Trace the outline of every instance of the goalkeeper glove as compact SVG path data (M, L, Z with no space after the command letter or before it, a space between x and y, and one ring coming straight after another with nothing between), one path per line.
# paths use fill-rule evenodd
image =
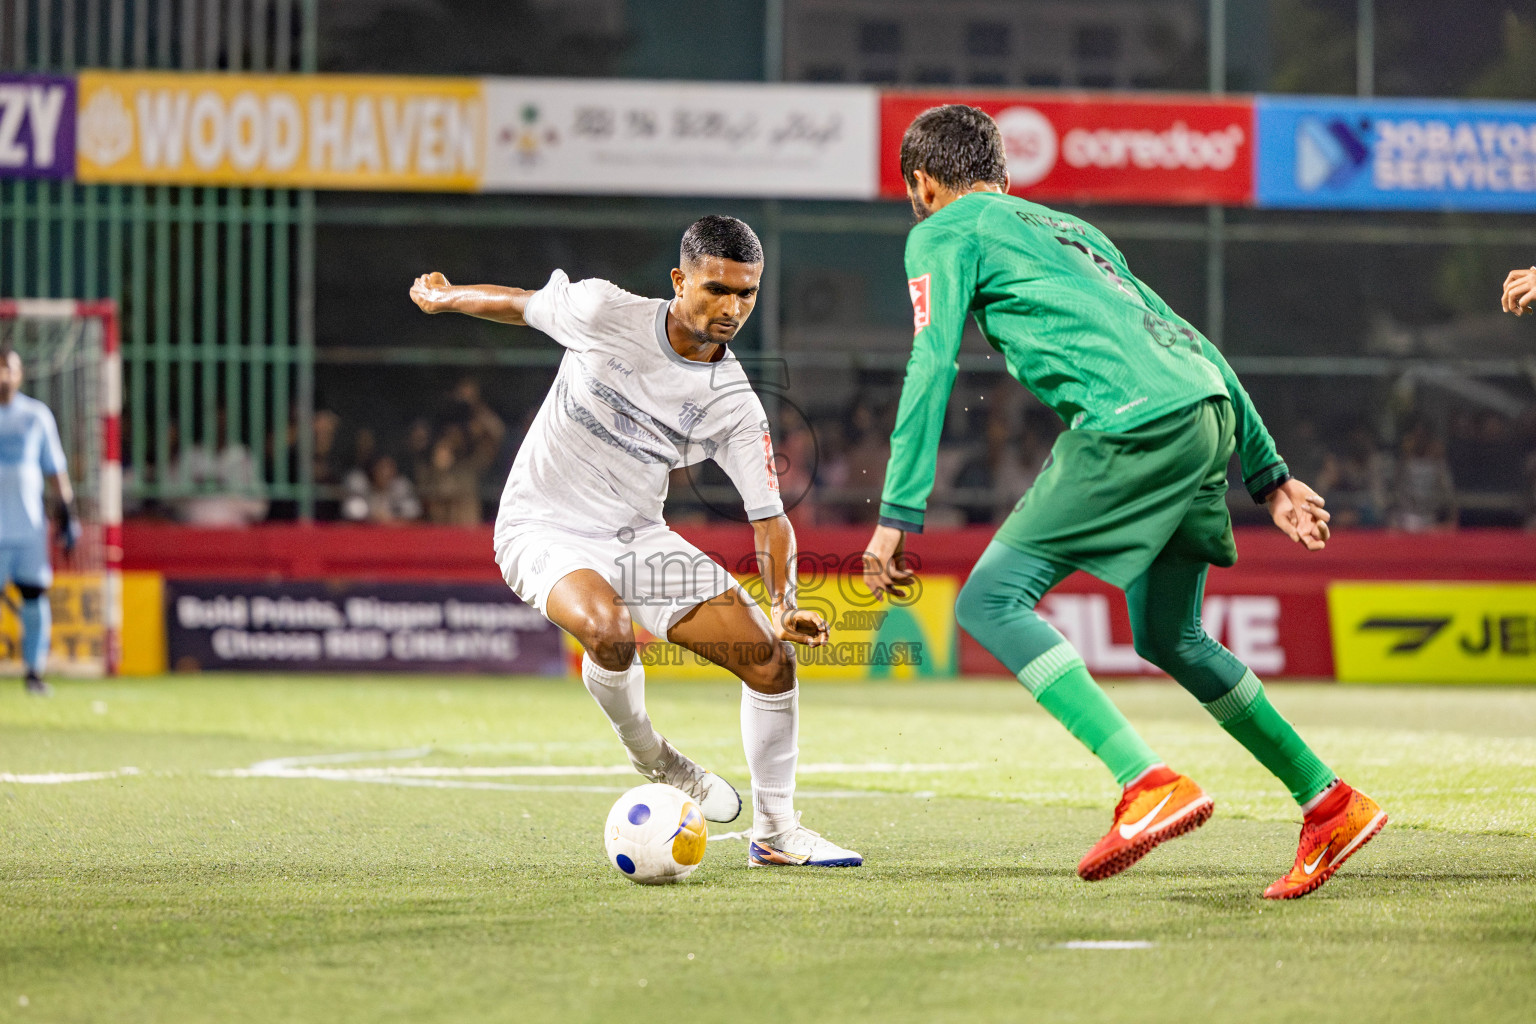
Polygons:
M56 516L57 520L58 538L66 554L71 554L82 535L82 527L75 513L72 502L65 502L61 501L57 508Z

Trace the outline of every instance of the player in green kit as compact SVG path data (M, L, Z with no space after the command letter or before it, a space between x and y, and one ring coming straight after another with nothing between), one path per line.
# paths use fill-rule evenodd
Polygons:
M1387 822L1378 804L1338 779L1270 703L1256 675L1202 629L1200 611L1208 567L1234 565L1237 555L1225 502L1227 465L1236 450L1250 495L1267 506L1277 526L1309 550L1321 550L1330 535L1323 499L1289 472L1248 396L1219 351L1133 275L1109 238L1082 220L1006 194L1008 183L1002 139L992 118L975 108L951 104L917 116L903 138L900 164L919 223L910 231L905 254L916 330L892 442L878 526L866 554L866 580L874 591L901 594L912 577L897 560L905 533L921 532L965 320L971 314L1012 375L1067 422L1043 470L978 561L957 600L956 620L1016 675L1039 703L1101 759L1124 789L1111 830L1079 863L1080 877L1096 881L1124 871L1157 845L1205 823L1214 803L1194 782L1165 765L1095 683L1073 646L1033 609L1044 594L1075 570L1086 571L1126 591L1137 653L1170 674L1290 791L1306 815L1294 866L1264 892L1270 898L1299 897L1315 889Z

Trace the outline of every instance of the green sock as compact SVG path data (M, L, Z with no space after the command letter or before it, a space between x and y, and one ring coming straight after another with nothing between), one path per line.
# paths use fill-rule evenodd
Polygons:
M1224 729L1287 787L1298 804L1304 804L1330 785L1336 777L1335 773L1316 756L1291 725L1270 703L1258 678L1249 670L1231 691L1219 698L1203 705Z
M1042 707L1060 722L1107 766L1122 787L1162 760L1150 748L1092 678L1081 658L1070 644L1063 642L1040 655L1019 671L1018 678Z

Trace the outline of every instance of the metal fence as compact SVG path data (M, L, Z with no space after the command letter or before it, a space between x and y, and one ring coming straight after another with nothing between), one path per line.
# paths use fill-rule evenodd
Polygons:
M191 496L202 484L170 469L186 451L242 447L258 468L267 498L294 502L300 515L312 514L314 495L306 464L312 436L315 197L311 191L194 187L124 186L12 180L0 183L0 294L14 297L117 298L123 311L128 499L157 500ZM0 70L72 72L86 68L295 72L316 68L318 0L0 0Z
M372 309L347 310L344 329L316 340L317 250L331 233L367 250L415 251L436 231L460 241L495 232L505 251L542 231L571 239L620 232L653 233L671 246L680 227L702 212L736 212L762 234L769 261L753 331L758 355L789 360L810 384L847 381L850 396L870 380L893 384L905 360L902 320L831 324L819 332L794 321L795 295L786 284L805 269L805 253L841 236L881 258L866 280L903 301L898 248L911 217L899 204L465 196L354 196L273 189L77 185L71 182L0 182L0 295L118 299L124 316L126 498L138 503L196 497L200 482L171 470L186 451L242 448L253 466L260 495L305 518L315 513L315 376L370 396L386 374L426 366L482 373L548 373L557 353L528 344L422 344L420 337L371 320ZM1174 305L1190 311L1251 383L1293 393L1265 397L1278 416L1325 387L1349 393L1349 404L1383 403L1369 397L1428 383L1463 396L1474 407L1529 406L1533 363L1522 353L1484 351L1466 343L1383 354L1330 330L1312 350L1254 343L1265 314L1238 281L1257 253L1295 252L1297 261L1350 248L1375 267L1428 250L1506 250L1523 263L1536 247L1536 228L1490 215L1322 215L1213 209L1095 210L1088 215L1118 242L1147 245L1155 267L1157 246L1199 252L1181 272L1193 284ZM70 72L80 68L313 72L318 66L319 0L0 0L0 69ZM1210 90L1224 90L1224 3L1210 4ZM1371 4L1361 0L1361 93L1371 92ZM1005 372L983 347L967 346L961 370L986 376ZM409 275L432 267L380 269L390 283L389 302L403 306ZM769 3L767 79L777 78L775 24L783 5ZM354 270L345 245L330 245L326 263ZM506 268L499 261L483 268L492 277Z

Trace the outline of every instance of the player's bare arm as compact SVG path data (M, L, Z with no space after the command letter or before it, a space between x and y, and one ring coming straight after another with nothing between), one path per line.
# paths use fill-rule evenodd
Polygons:
M430 314L456 312L501 323L520 326L526 325L524 313L528 301L537 291L504 286L482 284L454 286L441 272L433 272L417 277L410 290L410 296L422 311Z
M1503 311L1522 315L1536 298L1536 266L1513 270L1508 274L1504 283L1502 301Z
M1331 517L1324 507L1324 499L1305 483L1293 478L1283 483L1266 497L1265 501L1275 525L1290 538L1311 551L1322 551L1330 537L1329 521Z
M778 515L753 522L755 546L764 583L770 598L770 617L775 635L779 639L815 648L825 644L829 636L829 627L823 616L814 611L798 607L795 563L797 555L796 541L792 525L786 515Z
M915 577L902 557L905 532L890 526L878 525L875 530L863 556L863 571L865 583L878 599L888 595L899 598L906 597Z

